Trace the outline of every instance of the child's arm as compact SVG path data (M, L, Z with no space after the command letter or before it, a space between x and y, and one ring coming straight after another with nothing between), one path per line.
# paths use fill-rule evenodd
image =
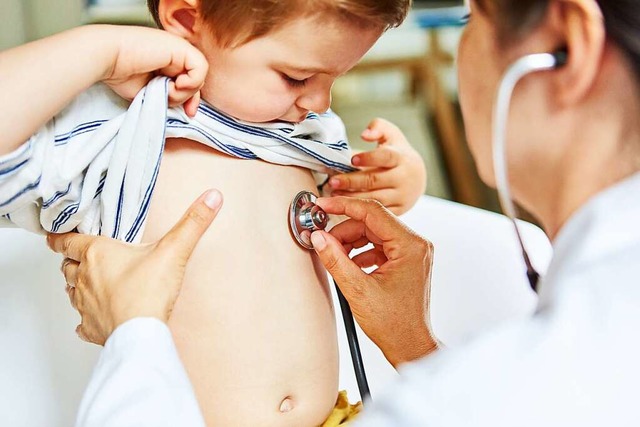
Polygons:
M336 175L329 180L329 187L333 196L348 196L361 198L376 199L396 214L406 213L416 202L426 189L427 175L426 169L420 155L413 149L400 129L388 121L381 119L375 119L361 135L365 141L378 143L378 147L371 151L355 155L352 160L353 164L364 169L360 171L346 174Z
M163 31L147 28L99 25L82 27L5 51L0 53L0 90L3 100L0 105L0 156L14 151L41 127L58 113L80 93L99 81L103 81L121 96L130 99L148 82L155 72L175 78L170 87L170 101L172 105L184 104L188 114L193 115L199 102L199 93L208 69L207 61L199 51L185 40Z

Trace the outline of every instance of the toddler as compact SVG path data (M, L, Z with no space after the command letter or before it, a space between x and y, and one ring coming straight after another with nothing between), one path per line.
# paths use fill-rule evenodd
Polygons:
M340 418L334 415L339 386L336 326L326 274L312 254L296 245L288 232L287 213L292 197L300 191L317 188L310 170L334 173L327 187L334 194L376 198L397 213L405 212L424 190L426 176L419 156L413 151L399 130L378 119L362 134L366 141L379 142L378 149L356 155L350 165L341 128L329 112L331 87L336 78L350 70L386 29L402 23L411 0L150 0L150 8L163 31L145 28L94 26L76 29L0 54L0 91L13 101L4 103L0 134L0 214L5 220L29 229L62 232L76 228L132 241L156 241L180 216L194 198L207 188L218 188L225 195L225 206L190 260L182 292L169 324L209 426L321 426L326 421L338 425ZM242 146L242 136L231 141L215 127L204 124L203 114L219 115L219 121L237 130L237 124L256 147ZM169 101L173 107L166 118L166 107L159 108L166 136L142 122L156 123L156 107ZM261 154L262 144L275 150L297 148L284 154L288 161L268 158L273 151ZM263 130L278 132L278 141L254 142L255 133ZM155 74L172 78L147 84ZM181 126L191 127L187 135L179 133ZM137 99L130 105L119 98Z

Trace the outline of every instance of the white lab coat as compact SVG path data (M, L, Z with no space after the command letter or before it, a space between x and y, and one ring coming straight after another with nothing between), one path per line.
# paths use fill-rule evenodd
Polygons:
M106 343L81 404L76 427L204 427L205 425L190 382L179 358L170 332L166 324L157 319L139 318L128 321L117 328Z
M640 345L637 341L640 328L640 214L640 178L638 174L596 196L574 215L561 231L554 244L555 255L547 275L541 284L539 310L533 318L504 326L480 337L455 350L444 350L435 355L403 367L399 381L367 407L356 427L401 426L565 426L640 425L637 390L640 380ZM178 425L186 427L203 425L192 392L167 331L157 337L149 331L160 326L151 322L135 324L136 320L127 325L123 325L109 341L83 402L79 425ZM101 420L105 417L118 422L93 424L84 420ZM158 360L158 347L169 354L162 360ZM100 391L100 385L110 383L110 391ZM145 353L154 363L150 366L143 360ZM135 345L139 351L130 351L127 345ZM124 331L128 340L116 335ZM136 332L144 341L136 341Z
M577 212L562 229L554 243L554 256L548 272L541 284L539 309L533 318L504 326L480 337L460 348L443 352L402 368L400 382L369 406L356 427L402 426L490 426L494 427L607 426L639 426L640 344L640 234L640 173L596 196Z

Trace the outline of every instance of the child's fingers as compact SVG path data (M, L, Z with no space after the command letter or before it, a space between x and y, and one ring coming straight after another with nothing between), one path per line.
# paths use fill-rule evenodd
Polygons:
M391 188L395 187L392 174L387 171L381 171L377 169L362 171L343 174L333 176L329 181L329 185L332 190L363 191L368 191L387 188Z
M383 133L378 130L375 130L367 128L362 132L361 137L364 141L369 142L380 142L383 138Z
M184 109L187 115L192 118L197 114L198 108L200 103L201 95L200 97L200 92L197 92L193 97L186 101L184 105Z
M186 74L181 74L177 76L174 80L176 89L188 91L189 90L200 90L202 86L204 81L193 77L185 73Z
M188 55L183 66L183 71L176 77L176 87L181 90L194 89L201 89L204 84L205 79L209 69L209 65L205 57L199 51L195 50L191 55Z
M169 81L169 106L173 107L184 104L189 98L193 96L194 92L181 91L175 88L175 81Z
M191 111L197 110L197 106L199 103L199 91L196 89L182 90L178 90L175 86L175 84L172 80L169 84L169 105L173 107L185 104L185 109L186 111L188 107L185 103L192 102L196 102L191 100L197 97L198 104L195 105L195 109L192 104L189 111L187 111L187 115ZM194 116L190 114L191 118Z
M177 89L182 90L199 90L204 83L208 70L209 66L203 54L194 47L189 45L188 51L174 54L170 63L166 66L157 71L161 75L173 78Z
M406 140L401 130L397 126L386 120L381 118L377 118L372 121L361 135L362 139L369 142L378 142L379 144L392 143L398 143Z
M357 167L372 167L392 169L398 166L402 158L399 152L389 147L383 147L385 148L380 148L370 151L357 154L352 159L352 164Z

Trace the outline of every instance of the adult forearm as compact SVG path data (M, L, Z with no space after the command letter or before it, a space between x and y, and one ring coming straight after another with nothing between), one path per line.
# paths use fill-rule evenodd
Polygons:
M437 340L430 331L426 324L416 324L409 328L405 328L403 332L399 330L392 340L384 343L377 343L383 352L388 361L396 368L401 364L416 361L433 353L438 350L439 346Z
M16 149L43 125L58 113L75 97L84 90L107 76L117 57L117 42L111 37L106 37L103 25L78 28L8 50L0 52L0 93L3 99L0 103L0 156Z

